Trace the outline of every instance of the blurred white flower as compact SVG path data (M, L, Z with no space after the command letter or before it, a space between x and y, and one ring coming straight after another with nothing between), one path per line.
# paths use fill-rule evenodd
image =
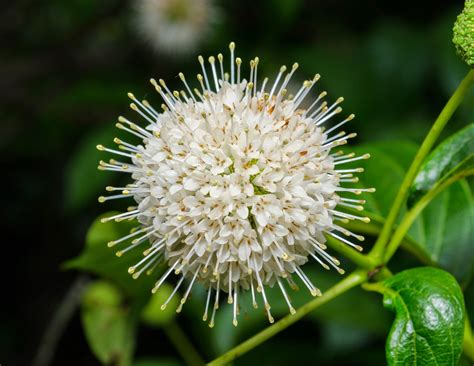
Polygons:
M136 24L140 32L143 36L152 46L156 50L171 55L183 55L194 51L204 38L208 36L213 26L218 19L219 13L214 5L212 0L135 0L136 4Z
M298 278L314 297L321 293L301 268L311 257L326 269L332 267L343 274L339 261L326 252L325 235L329 235L357 249L363 249L349 239L364 240L360 236L341 227L338 222L350 220L369 220L337 210L340 205L361 210L364 201L349 197L365 190L341 186L358 180L353 175L363 170L356 168L341 169L341 165L370 157L331 151L356 135L336 131L355 116L351 115L327 129L327 122L342 111L340 98L330 105L324 101L327 92L321 92L308 108L302 109L301 105L319 79L319 74L304 82L291 99L286 89L299 64L294 64L289 73L284 65L272 83L266 77L261 84L257 76L259 59L251 60L249 79L242 79L240 59L234 57L234 44L230 43L230 73L225 72L223 56L210 57L207 70L203 57L199 56L202 73L197 76L200 87L192 91L183 74L179 74L185 90L171 91L163 80L151 82L163 99L163 112L159 112L146 101L139 102L130 92L131 108L146 120L146 128L141 127L121 116L117 127L139 137L143 144L134 145L115 138L120 150L109 149L99 144L98 149L131 159L131 163L115 161L101 162L98 169L130 173L133 182L125 187L108 187L107 191L119 191L119 194L98 198L100 202L132 196L138 205L121 214L104 220L137 219L140 224L130 235L109 243L113 246L135 237L131 244L118 251L118 255L149 242L144 258L128 270L136 278L165 261L169 268L154 286L154 293L174 271L179 277L175 290L163 307L167 304L186 278L190 280L178 309L185 303L196 280L208 288L204 317L212 327L220 298L224 292L234 309L233 323L237 324L239 293L250 290L254 306L259 302L257 295L261 296L269 321L273 322L265 287L278 285L291 313L295 313L284 283L295 289Z

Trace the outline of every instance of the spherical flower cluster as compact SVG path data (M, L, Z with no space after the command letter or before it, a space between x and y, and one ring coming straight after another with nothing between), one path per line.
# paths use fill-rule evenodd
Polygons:
M459 14L453 28L453 40L458 54L470 67L474 67L474 0L466 0L464 8L460 15Z
M135 5L137 17L136 21L137 27L140 33L151 45L156 51L165 53L173 56L177 56L192 52L199 43L208 35L211 30L213 25L219 17L219 13L212 0L137 0Z
M133 182L125 187L108 187L108 191L122 191L118 194L98 198L102 201L132 196L138 205L128 211L104 220L136 219L141 225L129 235L110 243L110 247L133 238L130 245L119 251L119 255L145 243L150 243L141 261L128 270L136 278L163 262L169 267L153 288L154 293L173 272L180 276L175 289L163 308L187 278L190 282L185 290L178 311L188 298L196 281L208 288L204 317L212 326L223 292L234 308L233 323L237 324L239 292L250 290L255 308L260 295L269 320L274 322L264 287L278 285L290 311L294 313L285 285L296 287L295 279L299 279L315 297L321 293L301 268L311 257L326 269L332 267L343 274L339 261L326 252L326 234L357 249L362 248L349 239L364 240L341 226L337 222L357 219L364 221L369 219L338 210L339 205L361 210L364 201L344 195L359 194L365 189L342 187L342 183L358 181L354 176L361 168L341 169L340 165L369 157L330 151L356 135L336 131L355 116L351 115L331 127L326 127L331 118L340 113L342 98L330 105L324 99L327 93L322 91L306 109L301 106L318 80L320 75L304 82L293 96L285 89L299 65L295 64L289 71L283 66L271 84L266 77L260 85L257 75L259 58L251 60L248 80L241 77L241 60L234 56L235 45L230 43L230 73L225 72L223 55L209 58L210 69L206 67L203 57L198 57L203 72L197 76L200 88L192 90L183 74L179 74L185 90L172 92L163 81L150 80L163 100L163 111L159 112L146 101L141 102L130 92L131 107L147 121L147 127L141 127L121 116L117 127L139 137L143 144L134 145L115 138L119 151L98 145L99 150L111 152L131 159L131 164L114 160L100 163L99 169L130 173Z

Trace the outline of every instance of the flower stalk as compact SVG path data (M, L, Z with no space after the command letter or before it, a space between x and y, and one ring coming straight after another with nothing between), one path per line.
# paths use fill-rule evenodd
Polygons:
M407 172L397 195L392 205L386 221L378 238L370 254L373 257L380 261L383 259L385 248L390 238L390 235L408 196L409 190L424 160L432 148L447 123L462 101L472 85L474 84L474 70L470 70L460 84L443 109L430 130L418 151L412 163Z
M357 270L349 275L324 293L323 295L312 300L297 310L295 314L286 316L274 324L266 328L254 336L206 365L213 366L227 365L238 357L259 345L296 322L309 313L314 310L353 288L365 282L367 278L367 271Z

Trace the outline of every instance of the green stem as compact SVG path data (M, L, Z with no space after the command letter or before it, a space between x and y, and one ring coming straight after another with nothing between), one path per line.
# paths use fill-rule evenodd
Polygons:
M468 315L466 312L465 323L465 328L463 342L463 350L465 354L469 359L470 361L474 363L474 337Z
M359 252L353 249L346 244L330 236L327 236L327 243L326 241L327 246L331 248L341 254L346 258L350 259L350 260L361 268L366 269L370 269L374 268L377 264L373 259L373 258L362 254Z
M398 193L392 205L386 221L379 237L370 254L376 258L381 259L384 252L394 225L407 198L411 184L412 184L425 158L430 151L448 121L462 101L469 89L474 83L474 70L470 70L449 100L434 123L431 129L425 138L405 176Z
M207 364L209 366L213 366L226 365L238 357L244 354L299 320L310 312L340 295L354 287L364 282L367 278L367 273L361 270L357 270L325 292L321 297L318 297L307 303L297 310L295 314L288 315L272 325L268 327L216 359Z
M166 334L172 343L187 365L192 366L201 366L205 364L205 363L186 335L183 331L175 321L172 321L163 328Z
M387 263L397 250L414 221L425 207L440 193L452 184L457 181L472 173L469 169L449 178L435 186L422 197L411 210L407 212L402 221L395 231L386 249L383 260L383 263Z

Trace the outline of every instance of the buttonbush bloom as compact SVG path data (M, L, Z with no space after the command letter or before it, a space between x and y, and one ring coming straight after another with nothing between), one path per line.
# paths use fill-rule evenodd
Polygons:
M338 130L354 118L352 114L334 124L329 122L340 114L343 97L328 105L325 91L302 107L320 77L317 73L291 95L286 88L298 67L296 63L288 70L284 65L271 83L267 77L260 82L258 76L259 58L251 59L248 79L242 77L242 60L234 56L235 44L230 43L229 72L225 72L223 54L209 58L208 64L199 56L202 73L197 75L198 87L193 90L183 74L179 74L184 89L180 91L171 91L163 80L151 82L163 100L162 111L158 112L146 101L140 101L130 92L131 106L145 121L143 127L121 116L117 127L142 140L136 145L116 138L119 149L112 149L99 145L97 149L128 158L131 162L113 160L100 162L99 169L129 173L133 182L124 187L106 187L109 192L118 192L107 197L100 197L99 201L130 197L137 203L127 211L104 220L138 220L139 226L127 236L111 242L109 246L122 245L118 256L136 247L146 246L143 259L128 270L136 278L164 262L168 268L152 288L155 293L173 272L178 276L177 284L163 309L187 279L178 312L187 300L195 283L199 282L208 289L203 318L213 327L216 311L223 296L233 307L233 323L237 325L239 295L244 291L251 291L254 308L262 301L269 321L273 322L270 305L265 291L265 286L278 286L291 314L295 312L286 288L296 288L298 280L315 296L322 294L304 272L302 266L311 258L327 269L332 267L342 274L339 261L326 252L326 234L361 251L361 246L353 242L365 239L339 225L343 221L369 219L341 211L340 206L361 210L364 201L353 196L372 189L351 188L345 185L358 181L354 174L363 171L359 168L341 168L346 163L366 159L368 155L357 156L332 150L355 136Z
M141 34L150 44L156 51L175 56L179 56L193 51L209 34L214 26L219 20L219 12L215 5L213 0L136 0L134 4L136 8L136 26Z

